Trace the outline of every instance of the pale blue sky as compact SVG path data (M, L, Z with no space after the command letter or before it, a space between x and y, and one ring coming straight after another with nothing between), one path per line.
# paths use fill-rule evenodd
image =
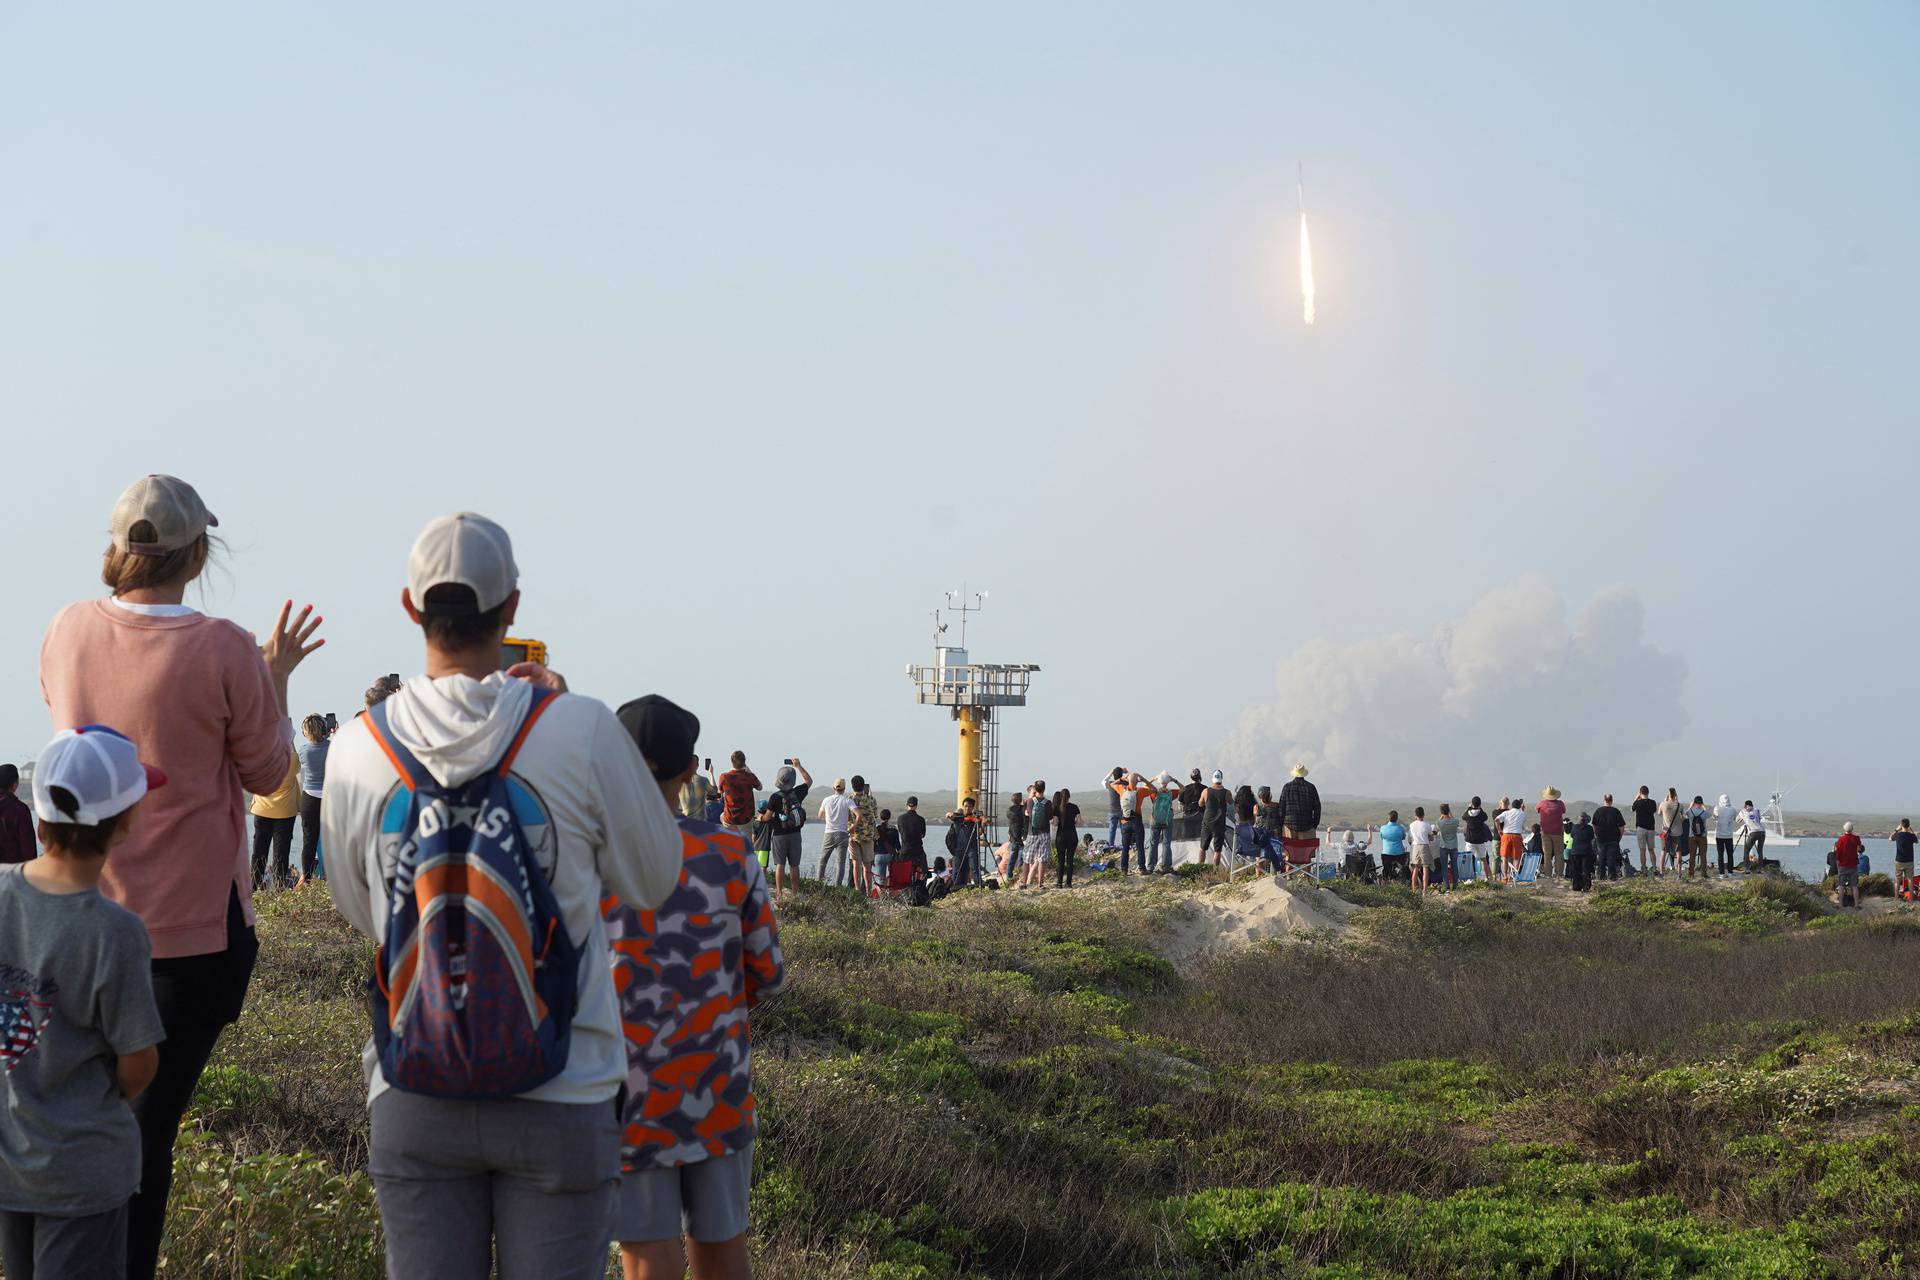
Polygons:
M1920 12L1910 5L1324 6L1099 4L943 6L15 6L0 18L0 414L10 467L0 520L10 552L0 671L0 752L30 752L48 733L33 676L39 631L58 604L90 593L112 497L134 475L165 469L199 484L236 553L211 607L261 627L283 593L321 605L331 643L296 679L297 702L346 714L372 674L419 665L396 602L410 538L429 516L464 506L501 519L520 545L527 621L580 688L614 700L658 689L702 713L714 755L735 745L904 788L951 785L949 727L912 703L901 667L927 655L927 610L963 578L993 591L975 653L1046 668L1008 734L1009 771L1090 785L1106 765L1200 763L1308 640L1392 651L1384 633L1430 631L1503 583L1547 581L1573 612L1616 585L1639 592L1649 644L1686 661L1679 705L1602 688L1590 714L1646 722L1652 746L1579 778L1544 758L1539 781L1758 792L1778 768L1813 806L1911 804L1914 508ZM1295 163L1305 163L1319 287L1319 326L1299 323ZM1430 790L1508 787L1436 728ZM1330 790L1373 786L1364 743Z

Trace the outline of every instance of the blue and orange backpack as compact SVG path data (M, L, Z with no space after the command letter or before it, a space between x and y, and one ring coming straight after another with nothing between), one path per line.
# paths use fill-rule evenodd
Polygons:
M384 702L367 715L372 734L403 780L382 830L401 834L389 887L389 917L370 985L373 1036L387 1083L405 1091L449 1099L492 1099L522 1094L555 1077L566 1065L578 992L578 955L550 886L534 857L510 792L510 767L536 721L558 695L538 689L500 763L458 786L442 786L391 733Z

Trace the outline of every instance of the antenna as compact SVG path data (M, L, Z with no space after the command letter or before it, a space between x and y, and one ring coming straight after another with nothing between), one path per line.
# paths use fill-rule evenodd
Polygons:
M960 648L966 649L966 627L970 613L982 610L988 593L984 591L973 593L971 598L976 602L968 605L969 593L964 582L963 587L955 591L946 591L947 607L949 612L960 613L961 623Z
M978 878L981 851L996 844L999 757L999 712L1026 705L1031 679L1039 666L1028 663L981 663L971 661L966 646L966 627L970 614L984 608L988 592L971 593L964 583L961 589L946 592L946 609L933 611L936 664L931 666L909 665L906 673L915 686L917 703L946 709L957 730L957 799L976 803L973 846L956 864L966 882ZM947 644L944 639L949 625L942 616L959 613L961 629L959 645Z

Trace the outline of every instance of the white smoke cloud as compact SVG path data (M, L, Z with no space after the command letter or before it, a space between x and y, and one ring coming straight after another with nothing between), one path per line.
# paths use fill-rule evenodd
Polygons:
M1403 633L1343 642L1313 641L1279 664L1274 699L1248 708L1217 755L1231 777L1280 782L1295 763L1306 763L1323 789L1347 793L1426 794L1465 787L1490 795L1514 788L1527 795L1546 784L1583 787L1606 783L1653 745L1679 736L1687 721L1679 699L1686 671L1684 659L1651 646L1644 637L1645 611L1636 592L1624 587L1601 592L1569 626L1565 603L1546 577L1532 575L1490 591L1460 616L1425 634Z

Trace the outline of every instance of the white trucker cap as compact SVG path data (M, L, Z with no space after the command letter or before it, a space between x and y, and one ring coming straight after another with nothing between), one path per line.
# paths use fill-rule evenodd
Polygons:
M34 812L41 821L94 827L123 813L153 789L166 785L165 773L141 762L133 742L117 731L102 725L90 725L60 732L41 753L34 768L33 785ZM78 804L71 812L56 805L51 792L56 786L71 794Z
M484 516L465 512L439 517L427 525L413 545L408 564L408 591L414 608L424 616L464 616L491 611L504 603L517 587L517 570L509 536L502 527ZM428 604L427 594L432 588L449 585L465 586L473 592L474 602Z
M115 548L124 553L158 557L193 544L208 528L219 525L191 484L170 475L152 474L132 483L118 498L111 517L110 530ZM153 540L133 541L131 527L144 520L156 531Z

